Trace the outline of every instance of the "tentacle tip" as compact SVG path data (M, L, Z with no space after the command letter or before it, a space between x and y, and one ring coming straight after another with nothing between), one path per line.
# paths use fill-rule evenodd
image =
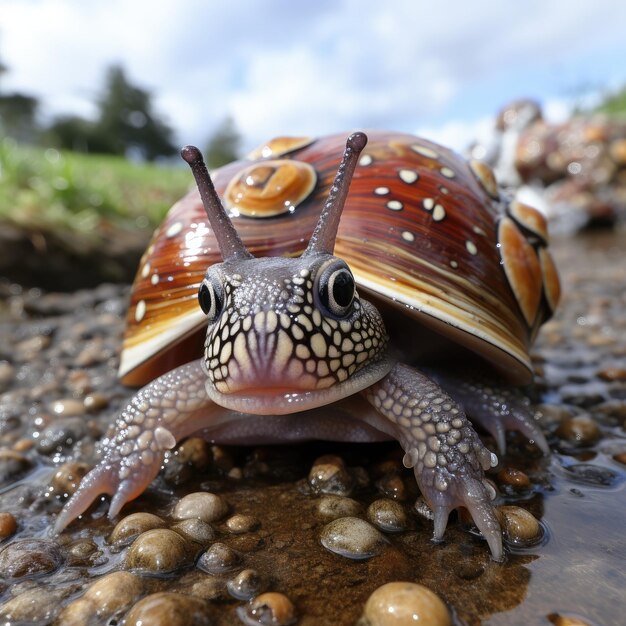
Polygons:
M367 135L363 131L359 131L354 133L349 136L347 142L347 146L354 150L358 152L362 151L368 141Z
M191 145L187 145L182 148L180 152L182 158L190 165L203 161L202 155L199 149L195 146Z

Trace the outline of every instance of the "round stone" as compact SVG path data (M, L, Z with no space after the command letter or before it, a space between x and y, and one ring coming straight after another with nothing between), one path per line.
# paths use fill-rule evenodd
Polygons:
M501 506L496 508L496 514L501 525L504 534L507 540L514 544L523 546L532 545L539 542L544 534L541 526L536 518L531 513L520 507L514 506Z
M242 622L249 626L264 626L268 625L275 626L288 626L296 622L296 613L294 605L285 595L275 592L268 592L260 595L250 601L246 606L238 608L237 612Z
M522 492L527 491L530 487L530 481L527 475L520 470L510 467L506 467L499 471L496 478L501 486L515 492Z
M367 510L367 516L370 521L381 530L388 532L399 532L407 529L408 523L408 519L405 511L402 505L398 502L388 499L379 499L370 504Z
M2 512L0 515L0 540L3 540L11 536L16 532L17 528L17 523L15 518L13 514L6 512Z
M236 514L226 520L225 525L232 534L241 534L253 531L259 527L259 521L253 516L241 514Z
M312 490L316 493L320 493L340 495L347 495L352 491L353 485L353 480L348 471L343 460L339 457L334 455L325 455L315 460L310 470L308 480Z
M597 423L589 417L585 416L575 416L563 421L556 432L557 436L565 440L572 445L583 447L592 445L600 439L601 435L601 431Z
M109 400L103 393L97 392L88 394L83 401L84 407L88 412L93 413L97 412L108 406Z
M212 574L215 574L231 570L238 566L241 561L241 556L239 553L223 543L218 542L213 544L210 548L201 555L197 562L197 567L202 570Z
M125 626L174 626L210 626L212 621L209 617L205 601L195 597L179 593L165 592L160 592L148 596L137 602L127 614L124 622Z
M421 626L450 626L452 622L450 613L444 602L433 592L425 586L409 582L392 582L381 586L372 593L365 604L363 616L359 622L359 626L413 626L417 623Z
M73 495L82 479L92 467L86 463L74 462L69 462L60 466L50 482L54 494L66 497Z
M239 600L249 600L258 594L261 590L263 583L261 577L256 570L250 569L244 569L233 578L227 582L227 589L231 596Z
M209 523L219 520L227 514L228 510L228 505L223 498L215 494L204 492L195 492L184 497L177 503L173 513L173 517L180 520L192 518L196 518Z
M51 541L38 539L22 539L5 546L0 552L0 575L9 578L21 578L27 576L31 578L52 573L62 564L64 560L59 545Z
M84 403L72 398L66 398L64 399L60 399L52 403L51 408L52 413L59 416L72 417L83 415L85 411Z
M127 568L154 573L164 573L176 571L191 562L191 555L188 543L182 536L172 530L166 529L154 529L143 533L137 537L128 550L125 563Z
M356 517L362 513L362 507L360 503L353 499L344 496L330 495L325 495L318 500L317 507L318 512L321 517L332 520L344 517Z
M108 540L112 545L122 545L127 544L137 536L150 530L163 528L167 525L161 518L154 514L143 512L138 512L125 517L116 524Z
M322 545L330 551L345 557L353 559L364 559L369 558L380 552L386 543L386 540L377 529L367 522L359 518L353 517L344 517L332 521L323 527L320 538Z
M173 525L172 525L171 529L177 532L187 539L203 545L210 543L215 537L215 532L212 526L206 522L196 518L188 518L180 521Z
M50 590L44 587L38 586L24 591L0 604L0 617L3 625L32 624L50 624L62 596L58 590ZM84 619L80 626L87 623ZM61 623L55 620L54 624Z
M0 484L4 484L15 481L32 467L31 461L26 457L18 452L10 450L0 450Z

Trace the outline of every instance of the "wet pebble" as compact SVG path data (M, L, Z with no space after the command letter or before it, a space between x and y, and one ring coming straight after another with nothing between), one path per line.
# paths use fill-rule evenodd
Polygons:
M552 614L548 616L548 620L555 626L592 626L592 623L578 617L558 614Z
M0 552L0 575L10 578L14 578L42 576L51 573L61 566L64 560L60 547L55 542L38 539L22 539L5 546Z
M109 403L109 399L102 393L98 392L94 392L85 396L83 403L85 410L91 413L95 413L107 407Z
M340 495L346 495L350 494L353 488L353 480L345 465L344 460L335 455L325 455L316 459L313 464L309 473L308 480L310 486L315 493L320 493Z
M19 452L4 449L0 451L0 484L2 484L15 481L22 475L31 469L32 465L31 461Z
M344 496L330 495L326 495L319 498L317 505L317 510L320 516L327 519L337 519L343 517L356 517L362 513L362 505L355 500Z
M69 462L60 466L51 480L50 484L54 494L65 496L71 496L76 490L81 480L92 467L86 463L74 462Z
M522 471L511 467L505 467L498 472L496 478L500 486L507 490L519 493L527 491L531 486L529 477Z
M242 622L247 626L288 626L295 623L297 618L294 605L288 597L280 593L274 592L268 592L260 595L253 599L245 606L238 608L237 613Z
M195 518L189 518L180 521L171 526L171 529L177 532L188 539L202 545L205 545L211 542L215 537L215 532L212 526L202 520Z
M191 595L203 599L208 600L225 599L225 583L219 578L208 575L205 578L193 584L191 591Z
M404 501L407 497L407 491L406 486L402 477L400 474L388 474L383 476L378 480L376 482L376 488L382 495L395 500Z
M538 543L543 538L543 531L541 526L537 519L529 512L521 507L513 506L501 506L496 508L496 514L501 525L504 535L508 541L516 545L527 546Z
M387 499L379 499L370 504L367 510L367 518L378 528L386 532L399 532L407 529L408 523L407 516L403 506L399 503L393 500Z
M166 529L153 529L145 532L138 536L131 545L126 556L125 563L128 569L143 571L147 573L166 573L175 571L191 563L191 551L187 541L180 535L172 530Z
M43 587L36 587L27 590L12 598L5 601L0 607L0 618L3 625L24 624L48 624L56 611L59 603L62 597L62 592L47 589Z
M375 527L360 518L352 517L344 517L332 521L323 527L320 538L322 545L330 551L345 557L353 559L364 559L369 558L380 552L386 543L385 539Z
M224 499L218 495L212 493L202 492L195 492L183 497L176 505L173 514L174 519L180 519L197 518L209 523L219 520L227 514L229 506Z
M607 468L592 464L584 463L577 463L564 468L570 477L578 482L601 487L611 487L619 481L619 475L615 472Z
M215 543L201 555L197 562L197 567L204 571L212 574L216 574L228 571L233 569L241 563L242 558L239 553L222 542Z
M68 417L55 420L44 428L41 433L37 443L37 447L38 451L44 454L48 454L59 451L71 447L86 436L88 431L87 425L84 419L79 417Z
M212 621L209 617L205 601L195 597L179 593L165 592L160 592L148 596L137 602L127 614L124 622L125 626L144 626L148 624L152 626L210 626Z
M95 542L90 539L85 538L79 539L68 546L66 550L67 554L67 566L89 566L94 565L102 553Z
M556 405L544 404L540 404L537 408L539 413L542 426L548 428L551 426L556 427L566 420L574 417L571 411L565 407Z
M226 587L231 596L239 600L249 600L258 594L262 590L263 584L261 577L257 571L252 569L244 569L233 578L228 581Z
M51 342L51 338L49 335L41 334L23 340L17 343L14 347L17 360L21 362L31 361L36 358L38 354L49 346Z
M58 616L55 626L80 626L97 621L106 624L115 614L125 610L132 605L143 592L143 583L141 578L128 572L118 571L106 575L99 579L89 587L83 596L66 606Z
M3 540L11 536L16 532L17 528L17 522L13 514L6 512L2 512L0 515L0 540Z
M425 586L409 582L390 582L376 589L370 596L365 605L363 615L357 626L412 626L418 623L422 626L450 626L452 622L450 613L444 602L433 592Z
M601 434L599 426L592 418L585 416L575 416L564 420L556 431L557 436L573 445L580 446L591 446L600 438Z
M50 410L55 416L72 417L83 415L85 410L84 403L78 400L72 398L58 399L50 405Z
M626 368L618 367L607 367L602 369L597 372L597 376L601 379L608 382L622 381L626 381Z
M225 525L231 534L243 534L257 529L260 525L258 520L254 516L242 514L235 514L226 520Z
M133 539L139 535L150 530L163 528L167 525L159 516L145 512L138 512L126 516L117 523L108 539L109 543L116 545L122 545L128 543Z
M6 360L0 360L0 389L6 386L13 380L15 373L15 367Z
M626 465L626 451L614 454L612 458L616 461L624 465Z

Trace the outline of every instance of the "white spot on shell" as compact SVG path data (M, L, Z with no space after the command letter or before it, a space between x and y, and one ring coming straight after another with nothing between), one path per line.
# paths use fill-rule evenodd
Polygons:
M435 159L439 159L439 154L433 150L425 146L417 145L419 144L415 144L411 146L412 150L419 154L428 158Z
M473 231L477 234L478 234L482 236L486 236L486 232L481 228L477 226L473 226Z
M156 285L158 283L159 279L159 277L157 273L153 274L150 281L152 285Z
M442 221L446 216L446 212L444 208L441 204L438 204L434 207L433 212L433 220L436 221Z
M455 172L450 168L445 166L441 168L440 173L447 178L451 179L455 177Z
M148 262L144 264L141 274L142 278L147 278L148 274L149 275L151 268L150 263Z
M392 209L390 210L398 211L403 209L403 203L397 200L391 200L386 203L387 208Z
M385 195L389 194L390 191L388 187L381 186L374 189L374 193L377 195Z
M401 236L405 241L410 242L414 242L415 238L414 234L409 231L403 231Z
M398 174L400 179L407 184L412 184L418 180L419 176L418 172L414 170L406 169L401 169Z
M451 260L450 262L450 266L455 269L458 268L458 262L454 260Z
M478 251L477 247L473 242L468 240L467 242L466 240L466 248L470 254L475 255L476 255Z
M435 204L435 202L433 198L424 198L423 202L422 202L424 210L430 211L432 210Z
M359 161L359 165L364 166L370 166L373 161L372 155L366 154L362 156L361 157Z
M141 300L137 303L135 311L135 318L136 322L141 322L145 315L146 309L146 305L145 300Z
M170 238L175 236L181 232L183 228L183 223L179 221L174 223L167 229L166 233L166 237Z

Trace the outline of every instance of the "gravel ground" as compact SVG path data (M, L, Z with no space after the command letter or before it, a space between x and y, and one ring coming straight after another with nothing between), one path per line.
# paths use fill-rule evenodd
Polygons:
M415 511L416 487L395 444L360 445L316 444L250 448L213 446L197 439L187 440L169 459L165 470L142 497L125 507L116 525L106 520L106 502L102 501L59 537L50 536L50 527L66 496L98 457L97 443L132 392L116 383L116 373L128 287L108 285L67 294L47 293L0 282L0 618L8 624L238 624L353 625L359 620L369 596L386 581L414 581L434 591L446 603L456 624L567 624L566 617L578 617L590 625L616 624L623 618L626 550L623 535L626 446L626 234L615 232L558 240L554 247L564 281L565 296L557 317L545 326L534 352L538 378L527 394L535 401L554 454L547 460L514 434L508 438L509 450L494 474L508 536L509 556L504 565L491 562L485 544L469 530L466 520L453 516L443 545L430 544L431 524ZM408 587L388 601L404 606L425 601L422 587ZM447 608L429 604L431 624L441 624ZM372 624L377 618L372 600L365 609Z

